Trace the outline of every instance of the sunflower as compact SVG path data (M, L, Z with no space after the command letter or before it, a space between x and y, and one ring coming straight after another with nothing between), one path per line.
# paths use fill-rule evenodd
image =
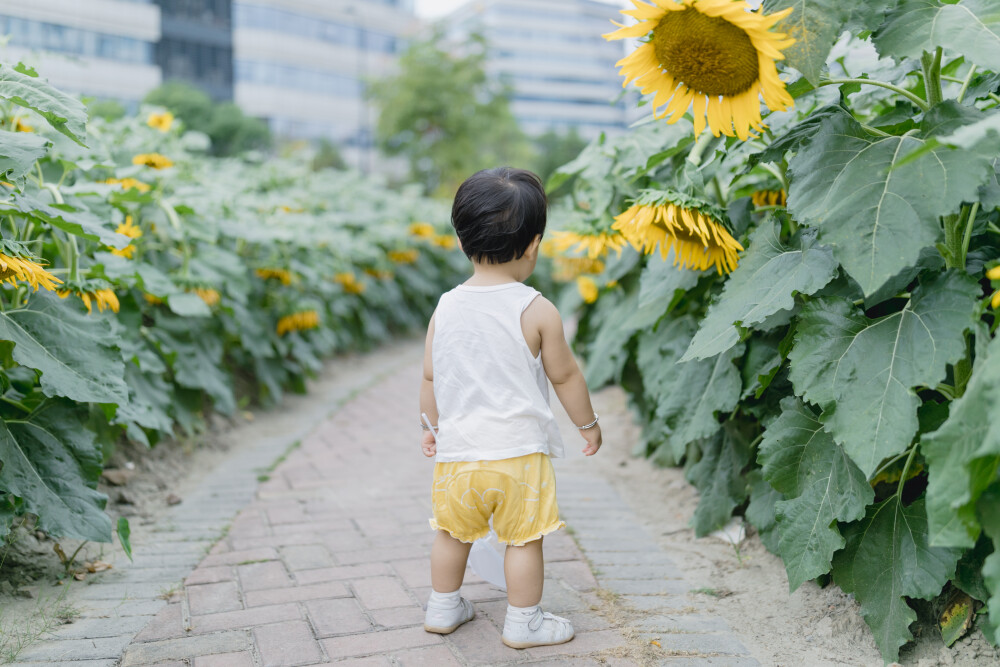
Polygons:
M601 273L606 266L602 260L583 257L574 257L558 256L554 258L554 264L555 270L552 275L553 279L560 282L572 280L583 274L596 274Z
M439 235L435 235L431 238L431 242L437 246L446 249L452 249L456 247L456 240L454 236L447 234L441 234Z
M116 228L116 232L124 235L132 239L140 238L143 234L142 229L133 224L132 216L126 216L125 221ZM109 250L114 255L131 259L135 250L135 246L131 243L122 249L112 248Z
M594 303L598 297L598 287L594 279L587 276L580 276L576 278L576 282L578 290L585 303L590 304Z
M357 280L357 278L353 272L342 272L334 275L333 280L342 286L345 292L352 294L359 294L363 293L365 289L365 285Z
M1000 281L1000 264L988 270L985 276L992 281ZM997 289L992 296L991 301L991 306L994 310L1000 308L1000 289Z
M133 157L132 163L136 165L143 165L155 169L160 170L172 167L174 164L172 160L158 153L151 153L147 154L138 154Z
M135 189L142 193L148 192L151 188L151 186L134 178L129 178L122 179L110 178L104 181L105 184L117 185L121 185L124 191L125 190Z
M279 319L276 328L277 335L284 335L291 332L316 328L319 326L319 317L317 311L313 310L306 310L293 313Z
M174 119L174 115L168 111L163 113L151 113L147 119L147 125L162 132L168 132L173 123Z
M751 196L751 201L756 207L773 206L785 207L787 199L787 192L783 189L778 190L761 190L753 192Z
M200 287L194 287L187 290L187 291L195 294L199 297L210 307L219 303L220 299L220 293L216 290L212 288Z
M287 286L291 284L293 280L293 274L284 268L264 267L255 270L255 274L259 277L265 280L271 279L279 281L283 285Z
M781 51L796 41L768 30L791 12L790 8L768 15L750 11L746 0L654 0L655 5L633 0L634 8L620 12L640 20L637 24L626 26L603 36L609 40L652 36L633 52L616 63L625 79L623 87L634 81L643 94L655 93L652 106L654 110L665 107L656 117L669 116L667 123L677 122L693 104L694 134L699 136L707 124L715 136L722 134L748 139L751 129L760 130L762 126L759 96L771 110L786 110L794 103L778 76L774 61L784 59Z
M394 278L394 272L387 270L383 270L370 267L364 268L364 273L370 276L379 280L386 280Z
M619 230L635 249L650 255L658 244L663 258L673 249L675 266L704 270L714 265L720 273L730 273L738 264L737 252L744 250L722 222L722 212L705 203L670 190L644 192L631 207L615 218L614 229Z
M414 222L408 226L408 230L411 235L418 238L429 238L435 236L435 228L431 224L424 222Z
M598 232L590 234L567 230L553 231L551 250L560 253L569 251L572 247L575 251L585 251L588 258L595 259L606 256L610 250L614 250L620 256L621 250L627 243L623 236L617 231L605 232Z
M155 295L148 293L144 293L143 296L146 302L152 305L161 305L165 302L163 299Z
M19 132L24 132L29 133L34 132L34 127L30 125L20 118L15 118L13 123L13 127L14 131Z
M408 249L404 250L394 250L387 253L389 260L398 264L411 264L415 262L419 256L419 251L416 249Z
M112 312L119 312L120 304L115 292L110 288L109 284L101 280L87 280L77 283L67 284L57 291L58 296L64 299L72 295L79 297L87 309L88 313L92 313L92 306L96 304L100 313L109 308Z
M39 259L30 253L26 247L19 243L7 240L0 240L0 283L5 282L16 288L18 280L28 283L35 291L40 287L51 291L56 289L56 285L62 283L62 281L44 269L42 265L38 263Z

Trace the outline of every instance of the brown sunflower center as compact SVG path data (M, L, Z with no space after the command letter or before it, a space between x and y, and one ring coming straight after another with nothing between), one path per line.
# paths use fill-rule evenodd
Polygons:
M695 91L711 96L735 96L748 90L758 79L758 53L748 35L739 27L721 18L707 16L691 7L678 11L668 11L653 31L653 44L658 61L669 74Z

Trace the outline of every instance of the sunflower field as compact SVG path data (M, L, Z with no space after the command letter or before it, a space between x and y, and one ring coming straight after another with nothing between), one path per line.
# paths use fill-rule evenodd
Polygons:
M208 410L231 415L251 400L274 404L286 390L305 391L305 380L319 370L325 355L382 341L394 333L424 325L440 293L466 271L465 257L454 249L454 237L427 220L447 220L447 209L414 191L391 191L381 182L349 172L312 171L307 160L249 155L230 159L209 158L207 136L185 130L169 113L148 111L113 122L90 121L82 103L52 87L27 66L0 64L0 429L0 539L26 514L37 516L36 527L56 536L109 542L115 532L96 484L106 457L121 437L150 446L169 436L192 437L203 430ZM117 530L127 551L128 525L121 518Z
M1000 0L767 0L757 11L741 0L635 0L625 14L633 19L605 37L636 39L619 65L627 86L638 86L651 113L623 136L597 139L553 177L550 188L573 181L566 223L547 246L578 281L567 305L581 308L575 345L585 358L591 388L615 381L625 388L645 429L639 452L664 465L682 465L701 495L693 526L703 536L741 515L785 565L791 591L811 579L853 594L885 660L896 660L919 613L938 622L947 645L976 625L993 644L1000 641L1000 386L1000 209Z

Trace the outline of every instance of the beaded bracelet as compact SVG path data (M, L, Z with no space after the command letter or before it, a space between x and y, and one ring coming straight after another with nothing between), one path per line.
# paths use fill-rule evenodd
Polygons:
M598 414L595 411L593 421L583 426L578 427L579 430L584 430L589 429L593 427L598 424L599 418Z

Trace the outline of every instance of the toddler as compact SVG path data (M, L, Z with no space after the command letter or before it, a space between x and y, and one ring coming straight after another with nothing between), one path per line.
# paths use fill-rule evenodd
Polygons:
M425 631L447 635L475 616L474 608L459 592L472 542L488 534L490 516L499 540L507 544L504 564L509 601L501 640L509 647L524 648L568 642L575 635L570 621L540 610L543 584L542 537L566 525L559 518L551 456L563 456L563 446L548 400L548 380L586 442L583 453L592 456L601 447L602 437L583 376L566 341L559 312L552 303L522 282L533 272L546 222L546 196L539 177L528 171L503 167L477 172L458 188L451 219L461 248L475 266L471 279L442 295L427 329L420 407L436 430L424 426L423 454L436 457L432 491L434 540L431 556L432 588L424 622Z

